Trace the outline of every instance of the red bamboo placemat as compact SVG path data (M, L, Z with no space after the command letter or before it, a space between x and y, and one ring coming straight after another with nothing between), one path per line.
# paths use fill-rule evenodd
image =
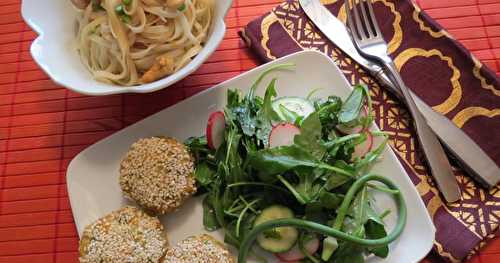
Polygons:
M215 84L256 66L257 62L253 59L239 39L237 31L254 18L276 6L282 0L235 0L226 20L228 29L223 43L207 62L194 74L172 87L153 94L140 95L136 94L101 97L88 97L57 87L36 65L29 55L29 46L36 36L22 20L20 13L20 0L5 0L0 2L0 262L77 262L77 252L78 240L69 204L65 181L65 171L70 160L84 148L126 126ZM500 75L500 0L419 0L421 7L434 17L481 60ZM500 242L498 238L485 248L472 262L496 262L500 256ZM428 260L435 263L438 259L430 256Z

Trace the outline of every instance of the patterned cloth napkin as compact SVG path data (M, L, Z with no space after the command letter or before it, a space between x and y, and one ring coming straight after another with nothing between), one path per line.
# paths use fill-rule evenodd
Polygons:
M500 190L498 186L488 191L481 188L459 168L455 166L455 174L462 193L461 201L451 205L446 205L423 164L421 153L406 110L398 101L328 40L307 18L296 0L288 0L275 8L270 12L249 23L240 34L255 54L265 62L305 49L319 50L332 58L352 83L364 83L369 86L374 103L377 126L391 135L390 145L397 154L424 201L437 229L434 249L441 257L454 262L459 261L475 253L490 238L494 237L498 227L500 215ZM389 45L389 51L408 86L437 111L443 113L480 145L499 165L500 162L500 83L495 74L475 58L440 26L424 13L411 0L375 0L374 7L382 30ZM346 12L342 0L322 0L328 9L341 20L345 22Z

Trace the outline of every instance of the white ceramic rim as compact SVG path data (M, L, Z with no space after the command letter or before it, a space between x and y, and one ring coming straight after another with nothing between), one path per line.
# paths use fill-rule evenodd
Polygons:
M401 171L402 180L406 181L409 187L413 189L406 198L414 199L418 208L413 208L420 212L427 213L417 223L419 224L411 226L407 225L406 228L412 228L415 230L420 225L426 225L426 230L430 231L429 235L420 237L424 245L417 251L413 251L419 255L413 262L418 262L427 255L432 248L436 230L432 221L427 212L426 208L415 187L406 173L402 165L398 160L393 150L388 147L386 151L390 154L395 161L394 166ZM78 170L82 158L85 159L85 155L97 148L103 146L110 137L137 130L140 126L144 125L149 126L140 121L98 142L84 150L71 161L67 170L68 195L72 208L74 217L80 233L84 226L78 217L79 211L74 211L74 207L79 207L79 202L72 192L72 188L77 188L75 181L79 176L72 171ZM231 83L243 76L249 75L263 70L272 64L279 63L283 63L295 57L306 56L313 56L317 57L315 61L327 59L330 64L332 65L342 78L345 83L349 83L343 74L332 59L320 52L314 51L302 51L278 59L272 62L253 69L231 79L225 81L213 87L201 92L178 104L168 107L173 111L183 107L184 104L189 103L189 100L197 100L216 89L221 88L226 88L231 86L227 83ZM145 119L146 123L150 123L154 118L157 122L159 117L163 115L164 110L152 115ZM379 259L375 262L394 262L395 258L391 257L391 252L388 259ZM368 262L372 262L373 257L370 257ZM398 239L393 243L398 243ZM407 209L413 209L408 206ZM86 174L88 171L84 171Z

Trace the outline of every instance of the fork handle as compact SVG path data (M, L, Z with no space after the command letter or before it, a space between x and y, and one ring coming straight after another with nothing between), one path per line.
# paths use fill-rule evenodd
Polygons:
M406 102L406 104L413 118L415 127L419 141L424 153L432 174L439 188L447 202L453 202L460 199L460 191L451 167L443 148L435 135L428 125L425 119L417 107L410 93L410 91L406 86L399 73L395 65L392 61L383 61L383 64L393 81L399 88Z

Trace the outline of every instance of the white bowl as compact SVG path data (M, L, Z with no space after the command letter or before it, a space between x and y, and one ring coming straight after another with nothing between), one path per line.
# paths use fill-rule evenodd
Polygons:
M210 35L203 49L190 63L172 75L154 82L142 85L127 87L97 82L81 62L75 44L76 29L75 25L78 13L69 0L22 0L22 17L31 28L40 35L33 41L30 49L32 57L41 68L58 84L79 93L97 96L124 93L149 93L169 86L179 81L196 70L216 49L224 37L226 26L224 22L224 18L233 0L217 0L214 18Z

